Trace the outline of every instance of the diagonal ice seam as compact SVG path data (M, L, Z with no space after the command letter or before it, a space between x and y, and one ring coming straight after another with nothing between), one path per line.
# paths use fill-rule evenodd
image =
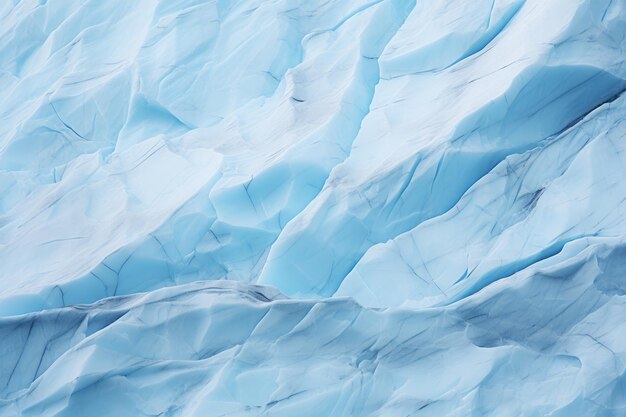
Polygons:
M151 416L175 417L212 416L573 416L625 414L626 285L626 4L613 0L445 0L437 2L406 0L147 1L45 0L0 3L0 119L0 417Z

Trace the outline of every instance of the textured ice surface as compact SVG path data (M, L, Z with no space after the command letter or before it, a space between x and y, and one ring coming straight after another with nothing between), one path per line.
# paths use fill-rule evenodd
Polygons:
M394 416L626 416L626 9L624 0L291 0L143 1L25 0L0 2L0 356L0 417L149 416Z

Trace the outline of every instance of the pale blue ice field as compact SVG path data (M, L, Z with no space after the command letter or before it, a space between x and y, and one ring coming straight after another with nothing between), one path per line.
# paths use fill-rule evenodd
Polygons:
M0 11L0 417L445 417L626 416L626 0L1 0Z

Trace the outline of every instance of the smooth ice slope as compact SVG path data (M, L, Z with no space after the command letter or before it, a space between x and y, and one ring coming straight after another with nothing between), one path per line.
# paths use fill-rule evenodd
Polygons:
M0 3L0 254L0 416L301 416L626 416L626 148L626 2L619 0L350 0L22 1Z

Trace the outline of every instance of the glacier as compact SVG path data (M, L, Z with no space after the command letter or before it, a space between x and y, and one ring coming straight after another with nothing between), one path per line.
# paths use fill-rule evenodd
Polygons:
M626 2L622 0L142 0L6 0L0 4L0 223L0 417L401 416L626 416L626 50Z

